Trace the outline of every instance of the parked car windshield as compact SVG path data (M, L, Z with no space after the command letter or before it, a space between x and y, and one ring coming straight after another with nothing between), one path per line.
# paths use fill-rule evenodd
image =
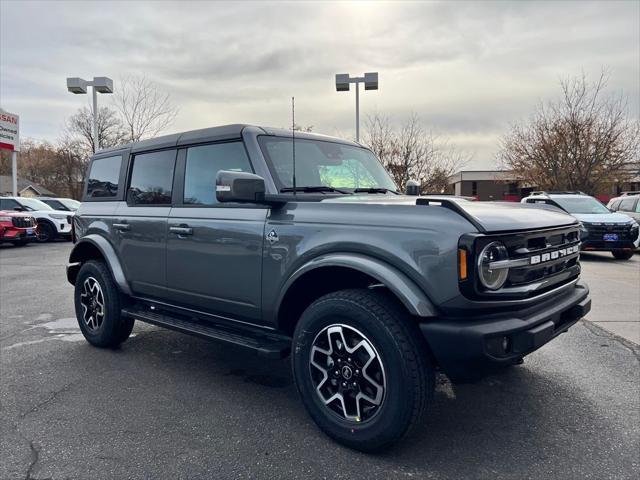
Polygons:
M560 205L563 209L572 214L590 214L611 213L608 209L596 199L591 197L564 197L562 198L552 198L556 203Z
M24 207L25 207L29 210L33 211L42 210L54 210L50 206L39 200L32 198L20 197L17 201Z
M296 188L324 186L339 190L350 189L382 189L394 191L398 188L373 153L364 148L326 141L303 139L295 139L296 174ZM278 188L282 190L293 186L293 147L291 138L260 136L259 142Z
M80 206L81 204L82 203L76 200L63 198L64 199L58 199L58 201L72 211L73 211L77 210Z

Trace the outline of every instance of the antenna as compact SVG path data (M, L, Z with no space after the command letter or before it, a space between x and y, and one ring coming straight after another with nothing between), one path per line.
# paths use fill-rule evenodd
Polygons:
M296 196L296 167L295 144L295 97L292 97L292 150L293 148L292 154L293 172L292 179L293 195Z

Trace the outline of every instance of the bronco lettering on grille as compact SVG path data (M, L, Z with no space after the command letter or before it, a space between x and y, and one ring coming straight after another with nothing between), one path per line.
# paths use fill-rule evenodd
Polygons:
M579 245L575 245L570 247L564 248L550 252L544 253L540 255L535 255L530 258L530 264L533 265L543 263L548 261L553 260L570 255L574 253L578 253L579 249Z

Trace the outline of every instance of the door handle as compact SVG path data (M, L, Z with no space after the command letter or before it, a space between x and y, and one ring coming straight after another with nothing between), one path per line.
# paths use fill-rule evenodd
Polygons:
M120 231L128 231L132 228L131 227L129 224L125 223L114 223L113 226L114 229Z
M178 234L180 236L188 235L192 235L193 233L193 228L186 226L172 226L169 228L169 232Z

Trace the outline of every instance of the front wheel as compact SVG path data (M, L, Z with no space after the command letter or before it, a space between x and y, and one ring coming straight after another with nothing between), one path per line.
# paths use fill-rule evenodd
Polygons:
M383 292L357 289L334 292L318 299L303 314L294 333L292 364L297 387L307 411L319 427L333 439L351 448L367 452L380 450L401 438L412 427L419 423L434 392L434 369L429 360L427 347L417 327L398 303Z
M128 338L134 325L134 319L121 316L121 294L104 262L91 260L82 265L76 279L74 297L76 314L79 326L86 340L94 346L105 348L112 348L117 346Z
M54 229L50 224L45 222L38 223L37 237L37 241L43 243L52 241L55 237L56 233Z
M611 252L615 259L622 260L628 260L633 257L634 253L633 251L627 251L621 250L617 251L615 250Z

